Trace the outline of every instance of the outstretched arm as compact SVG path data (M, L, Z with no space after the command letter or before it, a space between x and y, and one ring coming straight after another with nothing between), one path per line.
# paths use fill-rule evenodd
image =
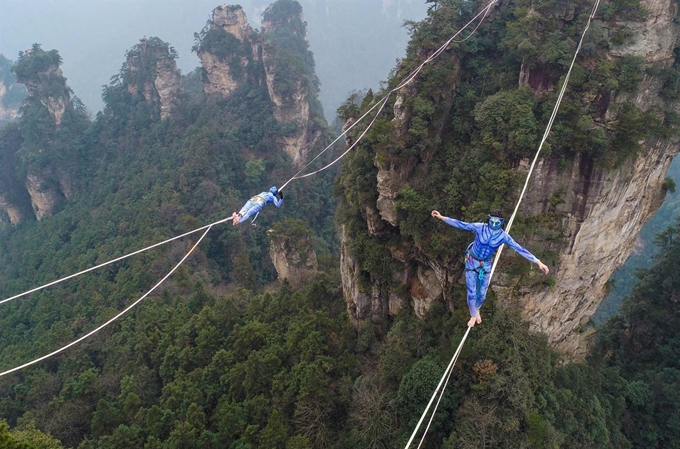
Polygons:
M435 218L437 218L443 221L447 224L454 227L465 230L475 232L477 224L464 222L459 220L443 216L436 210L432 210L431 215Z
M523 257L531 262L536 263L541 270L546 274L550 273L549 272L549 268L539 260L539 259L526 249L517 243L510 235L506 233L506 237L504 243L514 250Z

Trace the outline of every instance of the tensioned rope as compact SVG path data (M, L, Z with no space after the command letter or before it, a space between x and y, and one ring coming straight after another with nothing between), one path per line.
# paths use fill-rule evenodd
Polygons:
M451 363L451 367L448 371L448 375L445 382L443 387L442 392L444 391L448 383L452 373L456 362L457 361L465 341L471 328L472 327L468 327L465 334L454 355ZM443 394L440 394L429 420L419 444L418 449L421 447L424 441L424 437L427 433L434 418L436 410L437 410L440 402L443 397Z
M518 211L521 202L526 191L532 174L543 146L549 134L557 114L569 81L571 73L583 43L586 34L595 16L601 0L596 0L572 60L545 131L529 170L523 188L512 215L506 227L506 231L509 231ZM428 430L447 385L453 368L467 336L467 331L449 365L445 371L439 384L423 413L405 448L408 449L417 432L433 401L435 396L441 395L432 413L428 426L423 433L420 443L418 447L422 445ZM490 279L493 275L503 248L502 245L497 252L490 273ZM444 382L443 388L439 391L439 386Z
M64 277L24 292L2 300L0 302L2 304L21 297L76 277L86 273L127 258L173 241L211 227L231 220L233 218L229 217L205 226L193 230L147 247L130 253L111 260L84 270Z
M424 419L428 410L441 388L446 378L448 384L448 378L446 374L441 379L435 389L435 391L427 405L425 411L421 416L415 430L406 444L406 448L409 447L415 436L417 431ZM446 369L446 373L450 374L455 364L462 349L463 345L472 327L468 327L455 353ZM420 444L424 441L424 436L434 416L433 412L431 417ZM438 400L437 405L443 396L443 393ZM444 384L442 391L447 386Z
M29 366L51 357L64 351L74 345L88 338L125 314L155 290L159 286L185 261L211 229L214 224L206 226L208 227L198 240L178 263L157 283L147 292L134 302L106 322L70 343L46 355L40 357L16 367L0 373L0 377L1 377Z
M471 20L406 77L404 81L394 88L376 103L323 150L318 154L277 190L282 191L291 181L311 176L320 172L330 167L341 159L358 144L374 123L391 95L408 84L417 76L424 66L440 55L453 42L461 43L469 39L477 30L491 8L498 0L494 0ZM367 116L379 105L379 108L372 120L356 141L344 152L337 158L329 164L316 171L300 176L301 173ZM114 259L32 289L2 300L0 300L0 304L16 299L81 275L132 256L146 251L199 231L211 226L225 222L232 218L227 218L164 241ZM478 18L483 15L482 19L468 36L459 41L455 41L456 37Z
M403 81L393 88L379 100L358 119L325 148L320 152L278 189L280 191L284 189L291 181L308 177L316 174L332 166L340 160L354 148L372 126L392 94L409 84L419 74L423 67L435 59L448 48L451 43L460 43L466 41L475 33L493 5L500 0L493 0L476 15L464 26L450 38L406 77ZM319 169L303 175L299 175L306 169L317 159L327 151L339 140L358 124L378 106L380 106L372 120L356 141L344 152L330 163ZM464 30L477 20L481 16L483 17L470 34L459 42L455 40Z
M493 0L462 28L441 46L412 72L400 83L388 93L314 158L278 189L283 190L292 180L304 178L318 173L330 167L341 159L358 144L375 122L392 94L410 83L419 74L423 67L444 52L452 42L464 42L476 32L491 8L499 0ZM1 300L0 304L19 298L116 262L202 230L206 230L199 240L176 266L160 281L154 287L123 311L102 325L65 346L51 353L20 366L4 372L0 373L0 377L33 364L57 354L63 351L94 334L124 314L146 297L171 275L184 261L205 236L213 226L230 220L232 218L226 218L183 234L152 245L106 262L56 280L5 299ZM299 176L306 168L328 150L341 138L368 115L373 109L380 106L374 117L355 142L341 155L329 164L314 172ZM459 41L455 41L456 37L478 18L483 15L483 17L471 33L465 38Z
M563 84L545 131L531 165L524 184L522 191L511 216L506 226L506 231L509 231L518 212L519 206L528 187L531 175L534 169L543 146L547 139L556 117L560 105L565 93L570 77L573 68L577 57L580 51L586 34L597 12L601 0L596 0L592 11L589 17L581 37ZM504 246L501 246L495 257L490 276L493 276L494 271Z

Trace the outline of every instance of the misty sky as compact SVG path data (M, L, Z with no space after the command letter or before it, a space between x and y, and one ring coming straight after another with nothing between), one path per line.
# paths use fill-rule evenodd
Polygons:
M62 69L69 85L91 111L96 112L102 108L101 89L121 68L127 51L143 37L156 36L172 45L179 53L178 65L184 75L199 65L198 57L191 51L195 32L202 30L216 5L227 3L242 5L253 28L260 28L261 13L274 0L247 0L227 2L216 0L0 0L0 54L15 62L20 51L28 49L34 43L40 43L44 50L58 49L63 61ZM402 26L404 19L420 20L427 14L425 0L298 0L302 6L308 26L308 38L315 57L317 73L321 81L321 99L330 121L334 111L352 90L379 87L379 82L386 79L397 58L403 57L409 36Z

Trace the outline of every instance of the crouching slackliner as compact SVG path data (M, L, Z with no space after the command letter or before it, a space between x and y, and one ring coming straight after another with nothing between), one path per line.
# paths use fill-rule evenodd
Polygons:
M280 207L283 201L283 193L278 191L277 187L271 187L268 191L262 192L248 200L238 213L234 212L232 215L232 222L234 226L246 220L250 217L255 214L254 222L261 209L268 203L273 203L277 208ZM281 198L280 199L276 197L277 195Z
M498 248L503 244L507 245L523 257L531 262L536 263L545 274L549 274L549 268L530 252L517 243L502 227L504 220L502 212L494 209L489 215L487 223L469 223L443 216L434 209L430 215L443 221L448 225L475 233L475 239L467 248L465 258L465 274L467 290L467 301L471 317L467 325L471 327L482 322L479 310L484 303L489 285L493 257Z

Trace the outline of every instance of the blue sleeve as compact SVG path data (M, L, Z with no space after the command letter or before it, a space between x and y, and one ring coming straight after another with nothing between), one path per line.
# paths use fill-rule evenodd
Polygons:
M281 206L283 199L280 199L275 195L270 192L264 192L261 194L265 199L266 197L266 203L273 203L277 208Z
M454 227L464 230L469 231L476 232L476 223L469 223L458 220L445 217L443 221L447 224Z
M533 263L538 263L539 259L535 257L532 253L517 243L509 234L505 233L504 243L515 251L520 255L526 259Z

